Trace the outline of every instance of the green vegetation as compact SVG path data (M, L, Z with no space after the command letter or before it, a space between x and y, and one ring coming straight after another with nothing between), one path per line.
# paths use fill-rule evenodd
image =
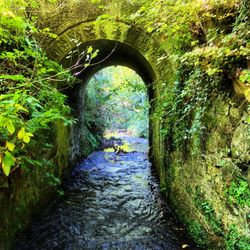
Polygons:
M36 17L31 10L39 6L38 2L32 0L30 1L16 0L14 1L3 1L0 5L0 43L1 47L0 56L0 102L0 172L7 176L15 170L19 168L26 169L30 166L36 166L43 165L45 159L52 156L48 156L52 152L55 134L53 131L56 122L61 121L66 127L75 121L71 116L71 112L70 108L66 103L67 97L61 92L75 83L75 77L70 73L73 68L76 75L80 73L77 69L80 65L73 65L72 68L66 69L56 62L49 59L36 41L35 37L47 37L56 38L55 34L51 33L49 28L39 29L36 26ZM90 65L92 59L99 53L90 46L86 50L86 59L81 71ZM42 149L36 146L39 144L44 146ZM75 52L70 51L69 58ZM79 45L78 41L72 41Z
M190 217L185 214L183 210L179 210L177 207L177 210L174 212L177 212L179 216L186 225L187 226L187 230L192 238L194 240L198 247L199 247L202 249L210 249L209 246L209 238L207 232L207 231L202 224L202 223L197 220L190 219Z
M86 118L89 130L97 132L99 131L100 135L106 130L118 130L120 129L125 130L135 136L142 137L148 137L148 114L149 106L146 86L140 77L133 71L128 68L117 66L119 67L109 67L102 70L95 74L88 84L87 91L86 113L87 117Z
M246 206L250 207L250 191L249 186L247 181L243 179L238 177L230 183L230 186L226 189L225 193L228 199L228 203L231 204L236 204L239 206Z
M205 199L204 195L198 186L197 188L196 186L196 193L195 204L199 210L203 213L207 222L210 226L213 231L216 235L221 236L223 235L223 229L221 219L217 218L213 206Z
M209 241L207 236L206 231L200 223L196 221L192 221L188 223L189 227L188 228L190 234L195 241L198 247L200 247L204 248L208 246L209 245Z
M50 141L52 144L50 131L53 122L60 120L66 125L71 124L73 120L70 117L70 109L65 103L65 96L58 91L58 85L72 82L73 78L68 71L63 69L59 64L48 59L34 38L34 35L50 34L49 29L40 30L35 27L35 18L31 13L27 12L27 8L35 6L35 1L21 1L3 1L0 5L0 44L1 48L0 55L0 101L0 159L1 171L7 176L17 168L25 168L30 165L38 166L37 150L33 151L37 142L45 146L40 154L45 156L51 149L51 145L47 145ZM41 162L44 157L40 157Z
M203 139L206 131L205 115L213 100L219 93L222 94L222 90L228 89L228 83L235 79L240 78L245 84L249 84L249 71L247 68L247 57L250 53L249 11L249 1L225 0L216 1L212 0L200 1L192 0L188 1L155 0L151 1L145 1L140 10L130 16L130 20L134 21L136 24L144 26L147 31L161 40L162 44L169 54L169 57L177 73L174 77L176 83L164 88L166 95L161 98L156 116L164 117L162 133L173 141L173 146L177 148L181 146L185 147L188 141L193 140L194 152L200 152L204 143ZM224 93L230 94L228 90Z
M246 250L250 249L250 237L242 236L241 236L237 230L237 228L235 225L231 225L230 228L228 235L227 233L226 242L226 250Z

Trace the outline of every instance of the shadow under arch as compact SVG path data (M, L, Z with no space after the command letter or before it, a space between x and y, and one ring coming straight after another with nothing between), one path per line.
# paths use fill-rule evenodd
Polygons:
M154 97L152 85L156 78L156 76L152 68L146 59L134 48L124 43L116 41L104 39L99 40L89 41L78 46L77 49L78 53L73 54L73 56L69 57L65 56L62 61L63 67L69 68L76 64L79 59L79 53L86 51L89 46L92 46L94 50L98 50L99 51L96 57L92 60L90 65L87 68L79 67L75 70L73 68L73 73L79 73L76 77L80 80L70 88L66 89L65 93L68 97L69 103L74 111L74 115L77 119L76 124L72 127L71 136L71 144L73 151L71 162L75 163L77 159L82 156L81 153L82 149L87 143L81 130L84 125L84 111L86 88L88 83L94 74L104 68L111 66L125 66L135 71L142 79L146 85L149 99L149 102ZM82 57L82 62L80 61L77 65L84 65L86 57ZM152 141L150 137L152 133L149 132L149 145L152 145ZM76 52L76 47L72 49ZM149 108L149 117L151 112Z
M71 143L69 155L69 160L70 164L74 164L82 155L82 148L84 148L84 136L81 132L80 128L84 120L83 114L81 112L84 105L84 94L88 79L96 72L102 68L113 65L117 65L126 66L136 71L142 78L148 86L148 90L149 100L151 104L150 111L149 134L149 143L150 147L149 154L150 159L159 174L162 175L164 160L164 140L161 133L161 119L157 115L151 116L157 109L160 104L160 100L163 89L163 83L165 78L171 78L172 73L172 67L166 52L157 41L143 30L128 23L117 20L92 20L80 21L69 26L60 33L57 38L46 42L45 50L50 58L61 63L67 67L69 62L66 60L67 54L75 48L77 44L72 40L76 40L82 43L82 48L87 46L93 43L92 46L101 49L98 56L95 60L100 60L101 56L110 53L110 49L116 45L117 47L107 59L83 71L80 77L81 84L76 84L71 88L66 91L78 122L70 129L70 139Z
M154 71L150 64L140 52L134 48L124 43L117 41L110 40L104 39L89 41L83 44L78 48L79 52L86 51L89 46L92 46L94 50L98 50L97 56L92 60L90 65L87 68L79 67L73 71L74 73L81 72L77 77L82 79L83 83L87 83L90 78L97 72L106 67L118 65L127 67L133 70L142 78L148 89L148 93L149 97L153 98L152 89L152 85L156 79L156 76ZM62 60L62 64L67 68L71 67L75 64L79 56L76 52L72 57L67 59L66 57ZM79 64L85 65L84 64L85 56Z

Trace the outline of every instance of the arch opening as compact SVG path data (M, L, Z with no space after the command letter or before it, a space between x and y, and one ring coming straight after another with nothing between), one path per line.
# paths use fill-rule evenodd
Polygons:
M69 102L73 109L75 117L77 118L77 122L73 127L71 133L71 138L73 147L72 158L73 163L77 159L82 156L82 148L86 147L86 143L89 144L86 139L82 129L85 125L86 121L85 115L83 111L86 105L86 90L88 83L93 76L99 71L110 66L124 66L133 70L141 77L146 86L149 103L153 102L154 94L154 90L152 86L156 78L154 71L150 64L140 52L136 49L127 44L112 40L101 39L101 40L88 41L69 51L62 61L62 64L66 67L71 67L76 64L81 66L76 68L78 70L72 72L77 75L80 83L75 84L72 88L67 90L67 94L69 98ZM80 56L84 50L86 52L90 46L95 50L99 50L97 56L93 59L88 67L84 68L87 55ZM152 144L152 128L150 118L149 121L149 149ZM149 118L152 111L152 104L149 108Z
M79 73L78 77L82 79L86 82L97 72L106 67L111 66L118 66L118 65L127 67L135 71L143 80L148 87L149 93L150 96L150 85L155 81L156 77L154 71L149 63L141 53L136 49L125 43L122 43L118 41L103 39L99 39L86 42L70 50L67 54L62 61L63 65L67 68L69 68L76 64L83 66L77 68L73 73ZM81 56L81 52L86 52L91 45L92 49L99 51L96 57L92 59L90 65L86 68L84 68L85 63L86 59L86 55ZM78 43L77 39L75 42Z
M90 130L104 139L102 139L102 149L108 148L112 151L116 150L120 150L124 152L139 151L147 152L147 146L149 115L149 105L147 92L147 88L141 77L134 71L123 66L110 66L98 71L90 80L87 85L86 92L85 107L84 111L87 125ZM130 143L112 145L112 141L115 138L119 138L120 142L129 138ZM136 140L137 144L131 143ZM138 138L145 138L143 140Z
M87 47L91 46L98 51L98 55L93 60L91 64L88 68L84 70L83 74L79 77L82 77L87 74L93 74L93 72L96 72L103 68L114 65L118 65L125 66L131 68L139 74L146 83L149 83L153 81L155 77L155 75L152 68L145 58L141 55L139 51L127 44L112 40L102 39L97 40L87 41L86 43L79 45L78 51L86 51ZM78 55L76 52L70 60L66 60L66 56L63 60L63 65L68 66L74 62L78 60ZM73 51L77 49L74 47Z

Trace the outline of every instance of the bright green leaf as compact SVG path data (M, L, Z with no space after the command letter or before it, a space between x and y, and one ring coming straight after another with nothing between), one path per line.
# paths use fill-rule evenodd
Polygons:
M15 107L19 110L21 110L25 112L28 112L28 110L21 105L19 104L15 104Z
M28 133L24 130L26 129L22 127L18 133L18 138L19 140L23 140L23 142L28 143L30 142L30 137L34 136L33 135L32 133Z
M92 53L93 49L93 47L91 46L89 47L88 48L87 52L88 54Z
M12 121L10 120L8 120L6 125L7 127L8 132L11 134L13 134L15 132L15 128Z
M0 75L0 79L9 79L10 80L24 82L25 81L25 77L22 75Z
M30 136L27 134L25 134L23 138L23 140L25 143L29 143L30 141Z
M10 152L6 152L5 155L4 160L3 158L2 165L3 171L6 176L9 176L10 170L11 168L14 164L15 160L13 156Z
M6 144L6 148L10 151L12 152L14 150L15 146L13 143L7 141Z
M94 58L98 55L99 50L95 50L95 52L93 53L91 58L93 59Z
M250 124L250 115L247 120L247 123Z
M21 140L22 140L25 135L25 129L22 127L18 133L18 139Z

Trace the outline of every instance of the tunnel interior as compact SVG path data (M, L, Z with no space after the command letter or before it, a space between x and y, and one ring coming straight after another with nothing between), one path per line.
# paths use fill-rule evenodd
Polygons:
M156 80L156 76L152 67L145 57L136 49L127 44L112 40L101 39L99 40L94 40L83 43L76 40L74 42L75 46L67 53L61 63L66 68L70 68L73 74L75 74L78 80L76 84L73 84L71 88L66 88L64 92L68 98L69 105L70 105L75 113L75 117L78 118L80 110L79 107L83 105L78 101L83 102L81 96L85 90L89 81L93 76L96 73L104 68L111 66L125 66L135 71L143 80L147 88L148 97L151 107L155 97L153 84ZM98 52L96 57L92 59L89 66L85 67L87 59L87 51L90 46L93 48L93 51L97 50ZM152 112L150 108L149 113Z
M86 90L88 83L95 73L96 73L102 69L111 66L124 66L133 70L141 77L147 88L148 99L150 104L149 111L149 117L153 111L152 104L154 97L154 93L153 84L156 78L154 71L150 64L138 50L124 43L111 40L101 40L89 41L85 43L81 44L78 42L77 46L73 47L64 58L62 61L62 65L66 68L71 68L73 73L78 79L76 83L72 87L65 90L65 93L68 97L68 101L73 111L74 116L77 120L76 124L73 126L71 134L71 145L74 145L72 156L73 158L77 158L81 157L81 150L84 146L84 139L85 135L82 134L82 128L84 125L84 114ZM93 51L98 50L97 56L91 60L89 67L84 66L88 57L86 52L91 45ZM151 148L153 136L151 132L152 130L151 120L149 119L149 147Z

